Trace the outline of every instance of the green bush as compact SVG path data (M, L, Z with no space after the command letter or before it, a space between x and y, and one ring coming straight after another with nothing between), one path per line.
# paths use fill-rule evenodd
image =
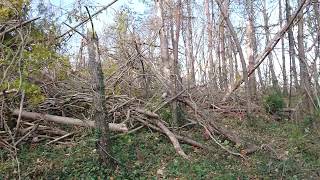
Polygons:
M271 114L277 114L284 108L285 104L284 100L280 92L274 91L268 95L264 97L264 106L266 111Z

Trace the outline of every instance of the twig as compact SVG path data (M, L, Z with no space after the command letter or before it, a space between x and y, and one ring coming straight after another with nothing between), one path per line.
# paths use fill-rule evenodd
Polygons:
M38 128L39 124L35 124L37 125L34 125L32 129L25 135L13 144L15 145L13 146L17 146L20 142L26 138L33 132Z
M145 126L141 125L143 126L140 126L131 130L126 133L117 134L117 135L111 137L111 139L112 139L125 135L131 134L143 128Z
M0 92L0 96L3 96L5 94L15 93L19 91L15 89L11 89L9 90L5 90L4 92Z
M74 134L72 131L71 133L69 133L60 137L53 140L45 144L48 145L50 144L58 141L65 138Z
M243 155L239 153L235 152L232 151L227 148L221 144L218 140L213 137L212 133L208 130L206 126L205 126L200 123L201 127L202 125L203 127L208 133L208 134L212 140L224 150L233 155L243 157L241 158L245 159L247 158Z
M187 137L182 136L178 135L175 135L176 138L181 141L187 144L197 147L204 149L210 149L204 145L193 140ZM147 126L152 129L164 134L163 130L145 121L141 119L138 119L136 120L142 123L146 126Z
M13 138L15 138L19 130L19 128L21 121L21 114L23 109L23 105L25 96L25 92L23 89L20 103L19 112L19 113L16 126L15 132L13 136Z
M31 19L18 24L0 33L0 37L6 34L7 33L8 33L14 30L19 27L23 26L32 22L39 19L41 17L38 17Z
M71 32L78 27L87 22L90 20L90 17L87 17L87 18L83 20L83 21L76 25L71 29L60 35L61 36L56 37L56 39L59 39L67 34ZM100 13L108 8L116 2L119 0L115 0L113 1L107 5L105 6L101 9L91 15L91 17L93 17Z
M152 112L155 113L165 106L166 105L177 98L187 90L185 89L181 91L177 94L162 104L157 108Z

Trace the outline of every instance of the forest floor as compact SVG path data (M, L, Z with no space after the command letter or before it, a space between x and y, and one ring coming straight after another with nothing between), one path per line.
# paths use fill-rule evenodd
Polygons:
M22 179L72 179L76 178L93 179L103 179L107 176L111 179L155 179L159 178L168 179L320 179L320 122L316 119L309 118L296 122L286 120L276 121L257 118L247 121L227 118L220 121L225 125L237 132L245 139L258 145L267 144L272 150L263 148L251 155L245 160L229 154L217 145L211 144L215 149L210 151L198 149L188 145L182 144L182 148L190 156L190 160L186 160L177 155L172 145L166 136L144 128L137 132L112 139L114 156L120 163L114 171L100 167L96 156L93 131L88 129L81 129L81 133L74 137L72 144L61 145L30 144L20 145L19 158ZM0 179L10 179L17 176L15 163L4 150L0 150ZM209 144L213 142L203 140L201 129L196 127L185 129L184 133L203 143ZM231 146L226 140L222 142L227 148Z

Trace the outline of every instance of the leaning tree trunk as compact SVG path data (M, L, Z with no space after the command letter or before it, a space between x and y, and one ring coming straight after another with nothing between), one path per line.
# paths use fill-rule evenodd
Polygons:
M92 117L95 122L97 139L96 146L100 161L103 165L112 166L113 162L111 158L111 146L109 138L109 128L107 124L107 116L105 112L107 112L105 106L106 102L105 93L104 77L102 69L98 44L98 39L95 33L88 33L88 45L89 65L89 69L91 76L91 81L93 92L93 117Z
M230 36L231 35L235 46L239 54L241 64L242 68L242 76L244 83L245 81L245 86L248 103L248 107L250 103L249 98L250 96L248 84L248 73L244 56L242 48L239 40L236 33L235 29L232 24L229 18L225 13L223 10L223 4L221 0L215 0L219 7L221 14L224 18L227 26L230 32ZM226 101L227 99L233 91L231 87L227 92L223 99L223 101ZM238 82L235 83L238 84Z

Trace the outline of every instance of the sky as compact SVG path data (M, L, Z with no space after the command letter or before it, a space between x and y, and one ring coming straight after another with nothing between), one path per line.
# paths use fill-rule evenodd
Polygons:
M139 0L119 0L106 10L104 11L100 14L95 17L95 27L97 31L101 33L104 27L105 26L113 22L114 15L114 11L117 10L121 9L121 6L127 6L132 10L138 13L143 14L146 9L145 5ZM69 11L70 12L73 8L77 0L50 0L50 2L54 5L58 7L62 7L65 11ZM107 5L113 1L114 0L91 0L91 2L87 4L87 3L81 5L84 9L84 6L95 8L95 11ZM91 8L91 13L95 12ZM85 2L87 1L83 0L81 1Z
M89 7L90 12L93 13L112 2L113 0L33 0L31 7L35 10L40 2L43 1L44 4L51 4L52 6L51 12L52 10L57 18L58 16L58 21L61 26L61 33L65 32L70 29L65 23L71 26L74 26L80 22L73 21L73 22L68 21L67 18L68 13L81 14L78 12L74 12L75 6L77 10L80 6L75 3L81 1L81 8L85 16L86 14L85 6ZM138 14L143 14L147 8L145 4L144 4L142 0L119 0L106 10L99 14L93 18L95 31L99 34L103 33L103 29L114 22L114 17L115 11L120 9L124 6L128 7L132 11L136 12ZM70 56L77 53L81 43L81 39L79 35L75 34L68 42L68 51L71 52ZM91 29L90 23L86 23L83 29ZM44 14L31 14L31 17L39 16L44 17ZM81 28L76 28L81 32Z

